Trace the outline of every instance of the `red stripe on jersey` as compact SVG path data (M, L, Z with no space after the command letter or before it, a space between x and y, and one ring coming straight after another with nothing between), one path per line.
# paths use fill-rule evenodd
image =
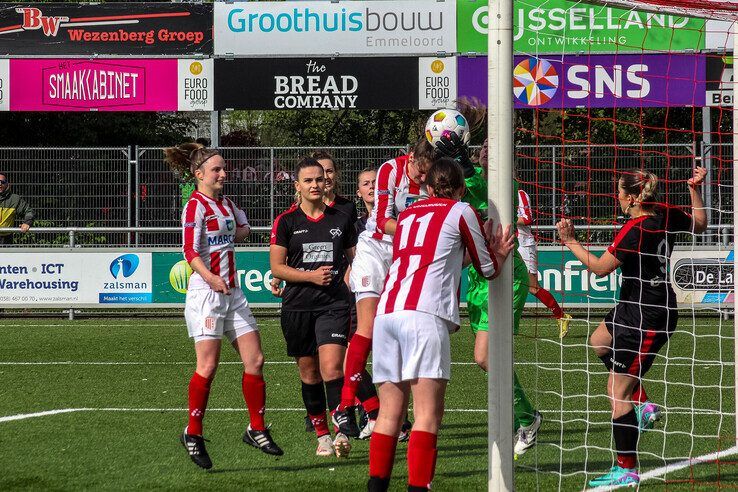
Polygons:
M395 188L399 187L402 181L403 176L407 175L407 166L409 162L409 155L405 155L399 157L395 159L396 165Z
M213 210L209 202L210 200L199 192L194 192L192 196L194 198L205 207L205 215L206 217L214 214Z
M305 215L308 220L315 223L320 222L324 217L325 216L324 213L322 213L316 218L311 217L306 214Z
M470 231L462 212L460 216L459 228L461 233L462 241L469 251L475 268L481 275L481 262L479 259L479 253ZM489 246L485 238L485 246L492 262L493 266L495 272L499 271L499 266L495 255ZM477 212L473 207L470 207L476 218L477 224L481 233L484 234L484 227L481 218Z
M421 257L419 266L417 271L413 277L412 283L405 304L405 309L416 309L424 286L424 282L429 268L436 258L438 242L442 228L449 213L453 206L453 201L442 209L429 212L434 214L428 226L424 242L420 248L420 253ZM409 239L409 244L414 244L419 228L415 226L411 239ZM430 289L434 286L426 286Z
M270 240L270 244L276 244L276 235L279 222L282 217L292 212L296 209L297 205L293 204L292 206L280 214L275 218L271 232Z
M235 277L236 270L235 266L234 251L232 250L227 251L228 264L229 276L229 280L228 284L230 288L236 288Z
M224 205L222 199L220 200L214 201L214 202L222 214L227 216L228 215L228 211L226 207Z
M194 258L199 257L199 253L195 250L194 237L195 229L194 225L198 203L196 200L189 200L186 205L185 214L185 224L192 224L192 226L187 226L183 227L184 235L184 240L183 249L185 257L188 263L192 261Z
M645 358L649 356L651 347L653 343L656 336L656 331L652 330L647 330L645 339L642 342L638 355L631 364L631 365L628 369L628 373L632 375L639 375L641 367L642 362Z
M212 252L210 255L210 271L215 275L220 275L220 263L221 259L220 252Z
M608 247L607 251L614 255L615 255L620 243L627 234L635 225L639 224L651 216L645 215L634 219L633 219L626 223L621 229L616 236L612 244Z
M518 192L520 204L520 208L522 209L524 215L522 217L525 225L531 225L533 221L532 212L529 201L529 197L527 193L523 190L519 190Z
M396 278L392 287L388 294L385 311L385 313L389 313L394 312L398 294L402 284L401 280L402 280L406 277L408 269L410 265L410 261L408 256L403 255L400 259L400 263L398 267ZM391 274L391 270L386 280L385 278L385 286L387 285L387 281Z
M385 225L391 216L393 210L389 210L389 194L395 191L390 189L390 178L391 174L395 169L394 165L391 160L381 165L377 174L375 194L376 222L378 231L384 233Z
M410 178L408 171L410 161L408 157L406 164L403 168L404 172L408 179L408 194L415 195L420 195L420 185L416 183L413 179ZM401 180L398 178L398 187Z

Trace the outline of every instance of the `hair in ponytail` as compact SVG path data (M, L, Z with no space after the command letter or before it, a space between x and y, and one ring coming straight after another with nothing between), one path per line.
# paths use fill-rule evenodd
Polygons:
M220 155L217 150L208 148L200 143L188 142L175 147L164 148L164 160L175 175L184 182L189 182L194 180L194 174L207 160L216 155Z
M623 173L620 178L619 185L627 194L636 196L635 204L640 205L641 209L645 211L652 211L656 209L658 197L658 189L657 191L658 181L656 175L648 171L639 169L633 169Z
M462 170L458 163L454 160L448 157L443 157L436 160L430 168L426 176L427 185L433 188L433 192L435 197L451 199L464 185L464 179Z

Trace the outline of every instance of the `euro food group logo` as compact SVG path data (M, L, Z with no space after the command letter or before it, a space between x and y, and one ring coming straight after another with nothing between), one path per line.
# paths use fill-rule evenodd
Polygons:
M191 62L189 69L192 74L196 76L201 74L203 70L203 64L197 61L192 63Z
M173 265L169 273L169 280L170 284L175 291L181 294L186 294L188 285L189 279L193 271L186 260L181 260Z
M523 103L530 106L538 106L549 102L557 92L559 83L559 77L555 69L551 63L546 60L533 57L529 57L517 64L513 72L513 91L516 98Z

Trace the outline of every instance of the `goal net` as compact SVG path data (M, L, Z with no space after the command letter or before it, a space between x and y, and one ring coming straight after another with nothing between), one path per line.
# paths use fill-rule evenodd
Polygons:
M651 0L589 3L561 0L521 0L514 2L514 43L513 80L515 135L515 171L520 187L528 193L534 222L532 229L538 246L538 280L573 318L567 336L560 338L558 324L542 301L530 294L519 334L514 339L515 370L531 401L544 417L536 445L515 461L515 483L518 490L587 489L589 480L608 472L617 462L607 390L608 371L591 347L588 339L620 297L621 270L598 278L556 239L555 223L564 218L574 221L578 240L598 256L604 252L627 219L618 202L618 178L629 169L644 169L658 176L660 201L691 211L688 181L696 165L709 170L701 191L710 225L705 234L679 234L667 268L680 307L677 328L641 381L648 400L661 408L660 420L639 435L637 447L641 485L682 489L733 487L737 484L735 337L733 314L733 32L738 2ZM477 62L460 59L460 66Z

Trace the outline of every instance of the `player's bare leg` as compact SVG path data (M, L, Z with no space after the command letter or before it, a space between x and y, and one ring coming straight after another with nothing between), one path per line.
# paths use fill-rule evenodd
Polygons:
M259 331L251 331L235 339L232 344L242 361L244 368L244 372L242 376L242 391L250 416L250 421L243 436L243 441L267 454L279 456L284 454L280 447L273 440L264 420L266 397L265 383L263 377L264 356L261 347Z
M559 328L559 337L562 338L566 336L568 332L570 322L572 318L569 314L564 313L561 307L553 297L548 290L542 288L538 282L537 273L529 273L529 292L541 301L545 306L551 310L553 315L557 320Z
M217 370L221 347L221 340L217 338L200 340L195 343L196 361L196 369L190 381L188 389L189 411L189 422L180 439L192 461L202 468L208 469L212 467L212 462L207 452L202 435L203 431L203 420L213 378Z
M397 440L409 399L410 387L409 382L394 383L387 382L379 384L380 409L370 441L370 458L368 491L386 491L388 488L394 461L397 444Z
M488 332L479 330L475 335L474 356L474 360L483 371L488 372Z
M445 394L447 381L443 379L434 379L420 378L412 382L411 387L413 396L415 421L409 442L407 454L408 474L408 490L424 490L429 489L434 476L437 457L437 435L443 418Z

